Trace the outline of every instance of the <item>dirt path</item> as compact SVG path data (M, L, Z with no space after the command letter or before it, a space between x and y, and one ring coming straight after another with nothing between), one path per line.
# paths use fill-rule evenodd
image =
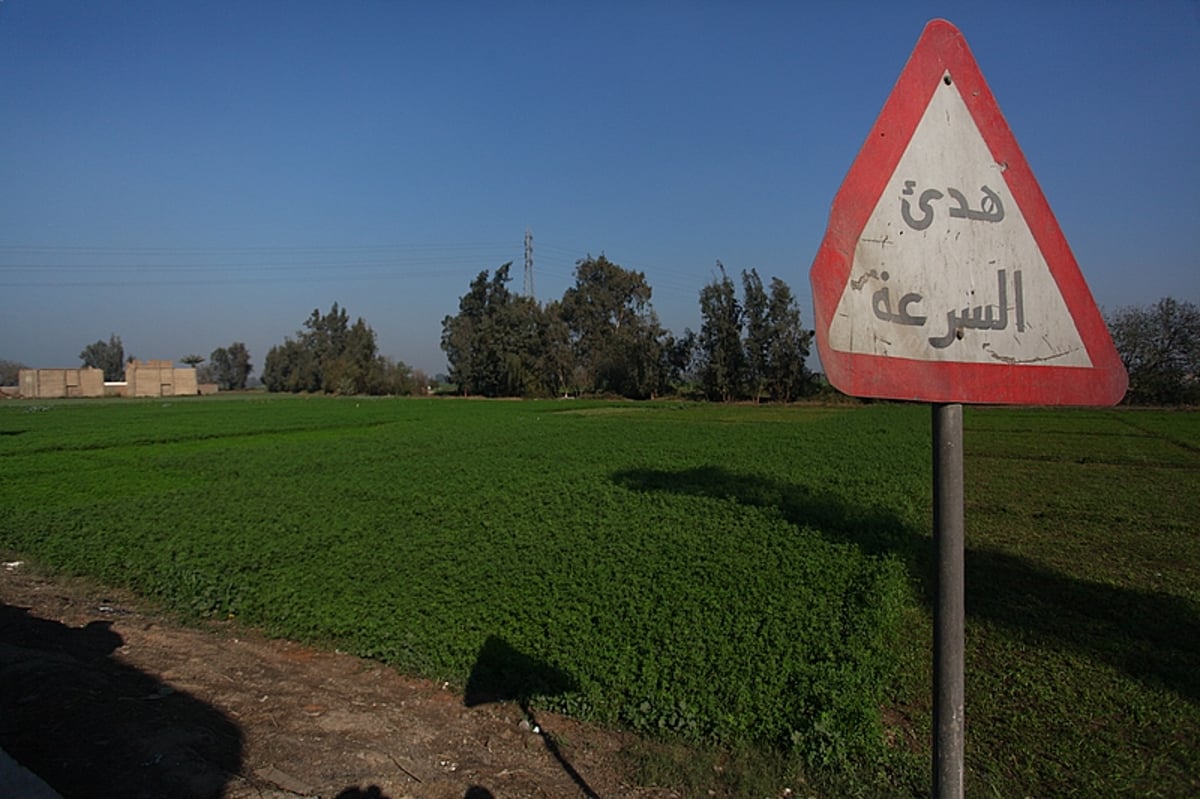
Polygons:
M0 746L66 797L226 797L230 799L316 797L347 799L506 799L510 797L633 797L655 799L680 796L676 791L631 786L623 750L631 738L547 714L535 720L541 731L532 730L522 711L510 702L469 706L448 686L407 678L372 662L263 637L230 624L214 624L201 629L184 627L127 594L75 580L38 576L22 566L0 566Z

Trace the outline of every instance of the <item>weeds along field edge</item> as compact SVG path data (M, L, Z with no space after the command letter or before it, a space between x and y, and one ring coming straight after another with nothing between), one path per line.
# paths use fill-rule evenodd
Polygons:
M929 410L923 406L791 407L561 401L514 402L273 398L232 401L0 404L0 547L160 597L188 613L238 617L283 635L329 643L461 686L467 700L510 699L689 741L780 746L813 767L860 773L919 795L928 782L910 757L928 753ZM1197 637L1197 540L1199 415L1137 411L968 408L966 416L968 563L968 785L991 792L1056 796L1068 775L1091 774L1092 786L1187 787L1197 764ZM1168 483L1180 487L1169 502L1153 501Z

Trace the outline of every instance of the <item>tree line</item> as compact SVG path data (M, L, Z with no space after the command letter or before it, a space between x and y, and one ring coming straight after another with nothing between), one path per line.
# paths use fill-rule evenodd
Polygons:
M682 378L687 359L679 343L660 324L650 304L651 290L643 274L625 270L603 257L580 260L576 272L576 284L565 292L562 298L544 305L509 290L511 262L502 265L490 276L485 269L470 283L468 292L460 298L458 314L443 319L441 345L449 364L449 379L463 395L502 396L537 396L588 393L604 393L636 398L654 397Z
M662 327L651 303L652 290L642 272L626 269L602 256L577 261L573 285L558 299L542 305L509 289L511 261L491 272L481 271L460 299L458 313L443 318L441 343L449 364L450 379L464 395L501 396L614 395L642 400L669 393L697 393L717 400L758 399L794 400L813 386L813 377L805 365L812 333L802 327L799 309L788 285L776 277L767 291L756 271L742 272L743 297L740 301L732 281L718 262L719 276L700 293L701 329L698 335L687 329L678 337Z
M647 398L669 393L702 396L715 401L792 401L815 389L816 377L806 368L813 332L802 327L799 309L788 285L777 277L765 286L755 270L742 271L739 286L717 261L717 276L699 292L701 331L686 329L678 338L661 326L651 304L652 291L643 273L625 269L602 256L577 261L574 284L560 298L544 305L509 290L511 262L477 275L459 301L458 313L443 318L441 344L449 365L449 381L464 395L531 397L592 394ZM429 380L422 372L378 353L375 331L360 317L351 324L348 312L335 302L327 314L314 309L299 331L268 352L261 379L268 391L403 395L425 393ZM1125 404L1165 405L1200 404L1200 309L1196 304L1167 297L1150 306L1124 306L1104 315L1130 379ZM199 383L215 383L223 390L245 389L253 368L246 346L237 341L204 357L190 354L179 360L197 368ZM119 335L85 345L79 356L83 366L102 369L106 381L121 381L128 360ZM0 359L0 385L16 385L23 363Z
M1200 404L1200 310L1195 303L1179 301L1173 298L1163 298L1151 306L1132 306L1119 308L1105 316L1116 348L1128 373L1129 385L1124 401L1128 404L1163 405Z

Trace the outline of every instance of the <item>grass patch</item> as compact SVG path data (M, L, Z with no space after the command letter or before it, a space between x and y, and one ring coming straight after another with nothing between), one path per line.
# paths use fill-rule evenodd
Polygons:
M288 636L324 641L429 677L466 684L489 640L562 676L559 680L534 679L522 690L539 706L692 742L773 744L824 766L878 755L882 738L880 712L900 614L908 600L906 569L884 547L859 545L882 529L900 530L906 522L885 506L864 510L850 495L871 479L787 456L810 444L814 426L827 441L846 441L854 426L843 414L787 425L778 409L757 418L708 406L604 404L523 403L284 399L241 403L61 403L34 414L5 413L13 446L0 451L10 513L0 525L0 545L31 553L60 568L122 583L195 613L233 615Z

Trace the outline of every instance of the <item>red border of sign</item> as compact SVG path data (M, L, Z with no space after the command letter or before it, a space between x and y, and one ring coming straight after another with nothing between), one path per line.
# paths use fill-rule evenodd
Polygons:
M827 232L810 270L818 351L828 379L838 390L853 396L954 403L982 403L1056 405L1111 405L1120 401L1127 387L1127 376L1108 331L1059 226L961 33L946 20L932 20L926 27L833 202ZM1093 364L1092 368L1023 364L943 362L840 352L828 348L829 327L851 272L856 245L946 70L951 75L995 161L1006 166L1005 179L1047 263Z

